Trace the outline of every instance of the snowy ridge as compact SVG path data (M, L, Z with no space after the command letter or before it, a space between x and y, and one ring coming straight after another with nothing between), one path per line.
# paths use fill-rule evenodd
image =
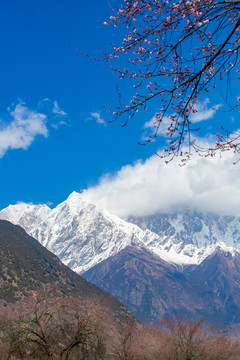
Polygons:
M193 211L189 211L181 214L172 214L168 215L164 214L160 214L156 215L139 218L129 218L128 221L136 224L142 228L143 230L147 228L160 236L167 241L171 240L172 242L179 243L182 241L186 244L191 244L200 248L209 246L219 242L225 243L234 248L240 249L240 218L232 216L223 216L200 212Z
M51 210L47 205L37 205L22 203L20 203L16 205L10 205L6 208L2 210L1 211L1 219L4 220L8 220L15 224L18 224L22 226L27 231L41 222L43 218L47 217L50 214Z
M21 226L32 236L39 240L41 244L54 253L68 266L75 271L81 274L105 259L116 254L129 245L148 248L147 249L168 262L179 264L198 264L218 248L233 254L240 251L240 221L237 217L225 222L231 225L228 231L223 227L219 231L219 225L216 219L209 217L207 222L203 215L174 215L158 218L132 219L137 225L123 220L97 207L82 200L79 193L73 192L66 200L53 209L45 205L32 205L22 203L15 205L11 205L0 211L0 218ZM155 227L153 232L150 225L151 221ZM208 236L210 230L212 237Z

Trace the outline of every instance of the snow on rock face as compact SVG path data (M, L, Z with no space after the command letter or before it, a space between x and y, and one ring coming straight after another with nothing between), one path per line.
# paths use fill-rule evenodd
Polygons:
M218 247L234 254L235 249L240 249L240 219L223 217L221 218L199 214L192 217L186 214L158 216L139 219L130 219L134 224L123 220L82 200L79 193L73 192L66 200L53 209L51 209L45 205L31 205L23 203L10 206L0 212L0 218L21 226L32 236L38 239L40 243L59 257L69 267L80 274L109 257L116 254L127 246L145 247L166 261L178 264L198 264Z
M143 229L147 228L152 231L158 234L161 238L167 242L178 244L183 241L185 248L189 245L199 248L204 248L215 245L217 243L224 243L231 247L240 250L240 218L232 216L223 216L206 213L201 213L194 211L189 211L182 214L173 214L169 215L161 214L139 218L132 217L127 220L137 225Z
M43 218L47 217L50 214L51 210L47 205L37 205L22 203L20 203L16 205L10 205L6 208L0 211L0 216L2 220L8 220L15 224L18 224L22 226L27 232L31 231L32 227L37 226L37 224L41 222Z
M52 210L48 208L48 211L41 211L43 205L35 205L19 204L3 209L0 213L0 218L8 220L23 227L29 234L39 240L39 242L59 257L62 261L76 272L81 273L85 271L108 257L117 253L130 244L134 244L141 247L145 242L145 238L153 240L156 236L159 240L159 236L149 231L143 231L138 226L127 223L123 220L100 209L96 208L95 205L84 202L81 198L79 194L74 192L67 199Z

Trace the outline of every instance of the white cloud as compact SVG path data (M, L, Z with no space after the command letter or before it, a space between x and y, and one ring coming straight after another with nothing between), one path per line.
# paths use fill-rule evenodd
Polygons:
M61 109L60 108L57 102L57 100L55 100L53 104L53 109L52 111L53 113L64 117L67 116L67 113ZM49 100L48 98L47 100Z
M58 123L52 123L51 125L52 129L53 127L56 131L60 126L64 125L65 126L69 126L69 123L65 121L61 120L62 121L58 121Z
M211 101L207 98L204 102L197 102L193 110L197 112L192 112L189 119L193 123L195 123L207 120L212 119L217 111L221 106L221 104L218 104L208 109L208 105ZM145 123L143 128L146 129L150 129L150 133L144 133L142 137L142 140L146 140L151 136L155 135L157 129L157 134L162 136L167 137L166 134L168 133L168 129L172 122L172 121L169 116L164 116L158 130L157 128L158 124L158 122L156 118L156 113L149 121Z
M210 102L211 101L207 98L204 102L197 102L194 108L194 109L196 112L191 114L190 117L190 121L193 123L199 122L211 119L213 118L216 112L221 106L221 104L218 104L208 109L208 105Z
M49 201L45 204L49 207L52 207L50 206L54 205L54 203L50 201Z
M199 210L231 215L240 215L240 165L233 165L233 155L225 152L224 157L202 158L196 155L192 159L186 166L180 167L178 158L167 165L155 155L145 161L139 161L132 165L124 166L121 170L114 174L110 174L100 179L99 184L82 192L82 196L84 200L94 203L98 206L106 209L110 212L122 217L126 217L130 215L141 216L157 213L168 213L188 208L198 209Z
M91 115L91 117L97 120L97 123L106 125L106 121L105 120L101 118L101 116L99 112L93 112L89 115Z
M164 116L158 130L157 134L166 137L167 131L168 133L168 128L172 122L170 118L166 116ZM156 131L156 127L158 126L158 123L156 119L156 113L150 120L144 124L144 129L149 129L151 130L151 134L150 135L154 135ZM144 134L142 138L143 140L147 140L149 137L150 136L148 134Z
M27 149L31 145L34 140L36 136L41 135L46 138L48 135L48 130L46 126L47 116L44 114L28 109L23 102L19 102L16 106L10 113L13 119L11 123L7 125L1 127L0 132L0 157L3 157L7 150L12 149Z

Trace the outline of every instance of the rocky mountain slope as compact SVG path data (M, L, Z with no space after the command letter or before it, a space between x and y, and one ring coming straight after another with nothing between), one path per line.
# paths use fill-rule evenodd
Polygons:
M87 281L60 262L58 257L51 253L36 240L28 235L21 227L14 225L7 221L0 220L0 299L8 302L12 302L19 300L35 291L44 285L49 284L55 284L64 295L68 294L75 295L82 298L90 298L99 299L103 305L105 304L108 308L119 317L127 318L131 316L127 309L114 297L97 287Z
M240 323L240 256L225 252L219 249L209 256L199 265L191 265L184 267L167 263L146 250L141 250L131 247L127 247L116 255L102 262L83 274L84 278L110 292L125 304L139 320L157 320L162 317L171 317L175 315L187 316L195 319L204 318L221 327L232 326Z
M221 217L209 214L188 213L175 215L161 215L140 219L130 219L134 224L123 220L94 205L83 201L80 194L73 192L66 200L53 209L43 205L19 204L10 206L0 212L0 218L8 220L15 224L21 225L30 235L39 240L40 243L55 254L69 267L80 274L86 271L102 261L117 254L129 245L139 248L145 248L167 262L178 264L199 264L218 247L232 253L239 252L240 248L240 218Z
M137 318L141 320L147 319L156 320L167 313L170 307L178 307L180 293L183 288L188 287L188 283L186 277L181 273L180 266L179 268L161 259L145 249L139 249L129 246L124 249L117 254L103 261L83 274L83 277L96 284L100 287L106 289L115 296L123 301L134 313ZM189 307L194 304L193 300L188 298L186 302ZM180 305L183 312L182 303Z

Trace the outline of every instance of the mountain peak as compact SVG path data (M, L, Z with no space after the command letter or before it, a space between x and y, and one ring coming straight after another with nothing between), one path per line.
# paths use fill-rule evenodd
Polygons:
M68 197L66 201L81 200L82 200L81 198L81 194L79 192L73 191Z
M132 218L126 221L90 203L84 201L79 192L73 191L67 199L51 210L47 205L37 205L20 203L16 205L11 205L7 208L0 211L0 218L22 226L27 232L60 258L64 263L78 273L82 273L111 256L115 255L127 246L144 247L162 259L170 263L182 265L199 264L219 247L226 252L230 252L234 255L240 252L240 218L234 217L226 217L205 213L189 212L177 214L162 214L141 218Z
M95 205L87 202L86 201L82 199L81 194L75 191L73 191L68 197L65 201L60 204L59 204L57 208L62 206L63 205L67 204L71 209L74 213L74 211L77 213L84 209L85 209L88 207L95 208Z
M14 224L21 225L28 232L29 228L31 228L35 225L41 220L41 221L50 214L51 210L48 206L44 204L42 205L36 205L22 202L15 205L10 205L6 208L0 211L0 218L3 220L8 220L12 222Z

